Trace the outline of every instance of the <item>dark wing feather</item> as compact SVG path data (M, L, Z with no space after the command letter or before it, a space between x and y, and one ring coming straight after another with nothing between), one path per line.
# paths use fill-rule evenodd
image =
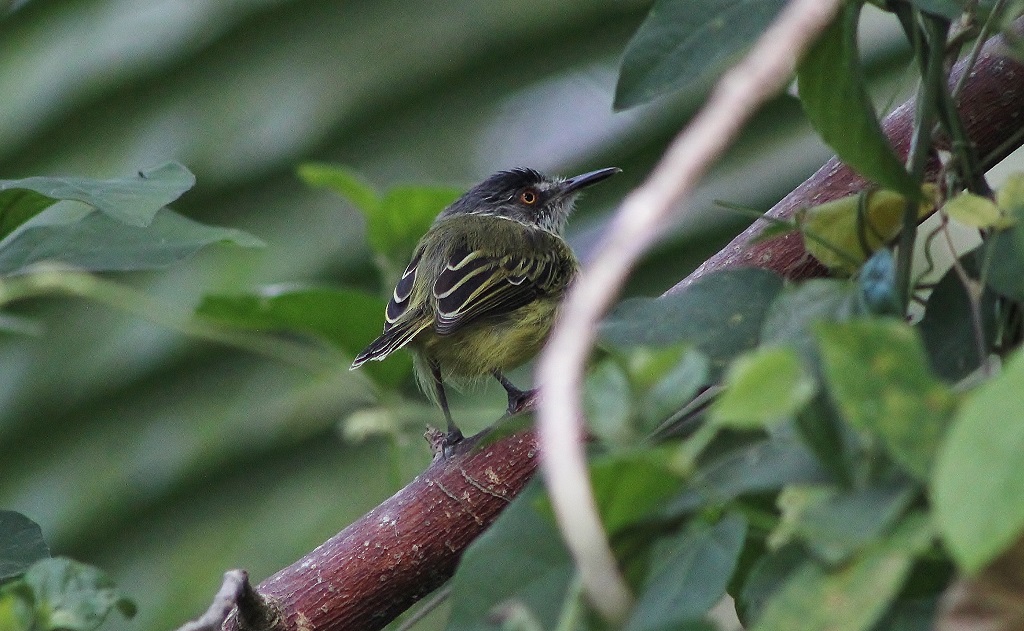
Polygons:
M433 287L433 296L436 302L435 331L441 335L450 334L474 320L508 313L540 297L562 290L575 272L575 260L566 244L558 237L537 231L537 235L531 235L532 247L517 252L500 255L472 249L462 243L454 248L448 262L438 275Z
M367 361L385 359L390 353L405 346L421 331L430 325L430 318L416 317L401 318L407 313L420 259L422 255L421 251L416 253L397 284L385 312L385 323L382 335L377 338L354 359L351 369L357 368Z

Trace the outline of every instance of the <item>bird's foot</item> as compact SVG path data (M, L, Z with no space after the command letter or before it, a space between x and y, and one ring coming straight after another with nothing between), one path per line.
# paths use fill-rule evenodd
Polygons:
M454 447L463 441L464 437L461 431L456 427L451 427L448 432L444 432L432 426L428 426L424 434L424 437L430 445L434 460L442 459L446 459L451 456Z
M508 391L508 403L507 414L511 416L532 408L534 407L538 393L537 389L532 389L524 391L516 389Z

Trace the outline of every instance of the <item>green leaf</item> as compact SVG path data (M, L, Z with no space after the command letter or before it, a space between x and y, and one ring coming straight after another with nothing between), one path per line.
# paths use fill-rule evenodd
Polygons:
M790 574L787 582L773 594L753 626L751 631L866 631L879 619L899 592L915 560L930 545L931 535L925 518L913 517L903 521L889 537L864 550L856 559L832 572L813 562L806 562Z
M817 361L816 342L812 329L814 324L821 321L845 321L857 313L856 288L849 280L814 279L785 287L769 307L764 319L761 336L761 344L789 345L797 349L805 361Z
M271 286L249 295L206 295L196 311L196 315L222 325L257 331L278 331L310 334L322 339L350 356L355 356L380 333L386 301L374 295L357 290L291 286ZM412 363L408 353L398 353L383 362L371 362L364 367L375 381L386 387L394 387L406 380L411 373Z
M938 456L931 488L937 523L948 548L961 567L970 573L977 573L1024 533L1024 442L1024 418L1021 414L1024 385L1024 354L1018 352L1005 366L1002 374L979 388L968 397L956 417Z
M804 369L795 351L784 347L762 347L738 358L730 367L725 378L726 390L711 407L711 419L716 424L742 429L747 429L768 426L790 417L797 412L811 399L817 388L816 382Z
M437 215L460 196L463 191L448 187L403 186L390 189L382 199L379 210L374 216L368 217L368 235L371 246L375 251L400 264L403 268L411 257L417 243L433 222Z
M983 247L977 255L991 262L987 269L986 283L998 293L1020 301L1024 301L1024 176L1018 175L1009 178L996 194L997 205L1003 210L1008 212L1013 224L1012 228L996 232L989 240L988 251Z
M642 423L642 429L646 432L655 430L674 413L691 401L701 388L709 382L709 361L703 353L689 349L676 364L666 371L664 375L643 394L637 406Z
M775 550L769 550L756 561L748 575L736 600L736 610L739 618L745 628L750 628L753 621L759 618L765 606L794 573L802 568L810 559L808 552L801 545L791 544Z
M836 152L842 161L878 185L915 199L921 197L921 192L896 155L883 132L867 92L857 49L857 26L861 5L860 1L845 3L841 16L825 32L816 44L804 57L798 69L798 83L800 99L811 123L821 136Z
M781 435L737 448L714 458L703 464L696 470L686 490L665 507L665 515L676 516L687 514L705 506L720 506L740 496L774 491L788 484L804 484L823 483L831 481L827 473L815 457L795 437L780 433Z
M702 354L685 343L660 347L634 347L626 349L611 349L614 358L623 366L633 393L633 406L636 410L641 432L647 434L659 426L672 414L689 402L703 385L708 384L708 359ZM629 404L628 398L622 401ZM608 400L607 405L614 405Z
M756 346L760 337L761 325L770 304L782 286L782 280L771 272L752 268L717 272L704 277L686 289L658 298L636 298L627 300L618 305L603 322L600 331L601 341L610 347L661 346L687 342L709 357L712 378L721 371L732 358Z
M174 201L195 185L195 177L187 168L176 162L169 162L130 177L102 180L77 177L34 177L18 180L0 180L0 238L5 237L18 226L59 200L72 200L86 203L110 217L130 226L147 227L162 208Z
M952 20L959 18L966 10L966 0L909 0L910 4L914 5L922 11Z
M514 604L525 609L545 629L554 629L575 571L575 565L555 524L536 508L543 495L543 485L534 480L505 510L492 526L477 538L466 551L452 580L451 612L447 631L493 631L494 627L488 616L500 606Z
M682 485L682 479L673 473L669 465L669 452L662 450L645 450L604 456L595 459L590 466L590 474L599 513L606 531L613 536L625 527L642 520L653 514L662 507L666 499L678 493Z
M62 263L88 271L118 271L159 269L189 257L203 247L214 243L227 242L246 247L259 247L263 242L240 230L205 225L182 216L168 209L162 209L147 227L132 226L113 219L108 215L94 211L78 221L28 227L0 243L0 274L17 273L36 263L49 262Z
M747 49L774 19L786 2L782 0L657 0L648 15L627 46L622 60L615 98L615 109L624 109L644 103L670 91L684 89L721 72Z
M127 618L135 615L135 604L120 593L106 574L96 568L64 558L54 558L40 561L27 570L23 579L33 595L37 628L48 630L91 631L101 624L112 609L116 608Z
M372 250L400 272L410 259L418 241L431 225L438 214L459 197L464 191L449 187L411 186L399 186L391 189L381 196L356 173L344 167L318 163L307 163L299 166L299 175L307 184L327 188L337 193L352 203L367 218L367 236ZM395 269L384 269L387 275L395 275Z
M30 566L37 561L47 558L50 554L49 549L44 540L39 526L32 520L18 512L7 510L0 510L0 582L21 574Z
M729 514L714 525L699 524L656 544L652 553L653 565L630 618L624 627L625 631L657 631L677 628L684 622L702 617L723 595L734 571L746 537L746 522L739 514Z
M922 344L913 328L902 322L890 319L871 319L839 324L820 323L816 328L828 388L842 415L853 427L878 437L895 460L920 479L927 479L935 453L956 404L955 396L930 373Z
M929 296L924 315L918 325L932 369L942 378L955 383L973 372L980 366L982 358L976 342L971 305L967 290L955 269L950 269L939 281ZM985 347L981 351L986 357L995 341L996 329L997 299L991 289L985 287L980 302L981 325ZM971 278L978 278L975 254L969 254L959 260Z
M628 378L619 363L611 359L606 359L589 371L583 388L583 403L589 429L598 437L607 443L622 444L630 442L634 437L634 429L631 423L633 396Z
M298 167L298 175L307 185L326 188L340 195L361 211L368 217L378 212L380 205L380 200L378 194L370 185L366 184L356 172L345 167L321 163L304 163Z
M899 519L918 492L908 485L895 485L849 490L842 490L831 487L792 486L785 488L777 501L783 512L783 521L772 536L771 543L776 546L783 541L800 540L820 558L830 565L839 564L873 541Z

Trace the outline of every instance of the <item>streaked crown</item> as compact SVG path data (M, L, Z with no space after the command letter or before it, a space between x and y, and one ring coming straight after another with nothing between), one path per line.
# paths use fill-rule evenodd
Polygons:
M497 216L540 228L551 233L560 235L571 212L580 189L603 180L620 171L616 166L590 172L570 178L545 175L533 169L521 168L496 173L473 187L441 213L438 220L460 214L469 214Z

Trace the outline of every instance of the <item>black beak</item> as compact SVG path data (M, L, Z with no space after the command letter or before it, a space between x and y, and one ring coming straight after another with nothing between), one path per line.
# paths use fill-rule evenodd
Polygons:
M568 179L561 183L559 187L559 195L567 195L577 191L585 187L595 184L608 178L615 174L620 173L621 169L617 167L609 167L578 175Z

